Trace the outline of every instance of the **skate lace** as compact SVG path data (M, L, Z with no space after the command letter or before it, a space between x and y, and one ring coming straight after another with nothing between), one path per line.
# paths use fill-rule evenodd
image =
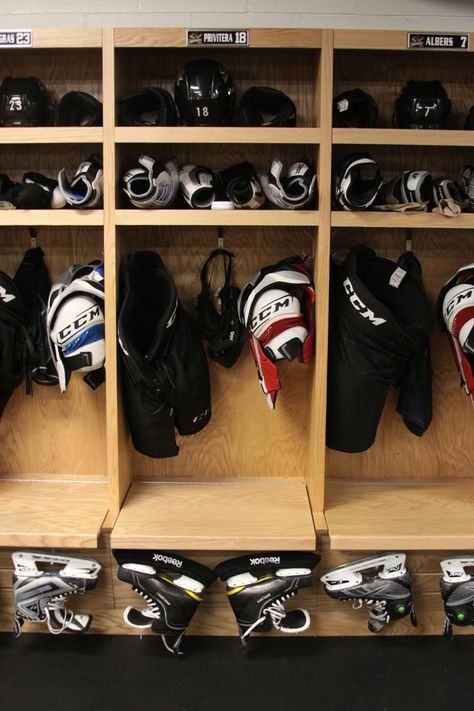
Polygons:
M152 616L156 619L160 619L161 613L159 607L152 597L145 592L136 587L131 588L136 592L142 597L143 597L147 604L147 606L143 611L142 609L142 614L148 614L148 616Z
M352 609L360 609L364 604L367 606L369 613L369 619L385 624L389 622L389 615L387 609L387 600L376 600L368 598L358 598L353 602Z
M50 600L44 610L47 625L51 634L57 635L63 633L67 628L74 618L74 613L65 607L65 603L69 593L65 593L55 597ZM50 612L54 612L59 611L63 614L54 618L57 623L57 617L62 620L60 627L54 627Z
M290 592L281 596L262 610L262 616L258 619L243 633L242 638L243 640L247 636L266 619L268 614L271 618L274 628L280 630L282 621L286 618L286 612L284 606L284 602L296 595L296 591L290 591Z

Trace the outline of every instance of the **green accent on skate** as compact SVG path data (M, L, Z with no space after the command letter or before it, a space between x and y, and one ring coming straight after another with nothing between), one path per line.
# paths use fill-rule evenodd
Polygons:
M459 621L464 621L465 619L465 613L461 612L459 612L458 614L457 612L456 619Z
M406 611L406 607L402 605L400 605L399 607L398 605L397 612L400 614L404 614Z

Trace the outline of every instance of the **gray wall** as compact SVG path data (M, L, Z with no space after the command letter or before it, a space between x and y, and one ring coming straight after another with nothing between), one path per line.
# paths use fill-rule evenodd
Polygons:
M67 26L128 26L147 27L152 26L175 27L227 28L242 27L318 27L414 29L419 30L474 31L474 0L208 0L204 2L196 0L77 0L73 3L68 0L0 0L0 27L5 28L19 28Z

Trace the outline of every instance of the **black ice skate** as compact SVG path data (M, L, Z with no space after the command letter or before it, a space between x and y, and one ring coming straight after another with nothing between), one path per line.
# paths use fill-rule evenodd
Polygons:
M307 630L310 624L310 616L306 609L295 609L287 612L284 605L285 601L296 595L299 588L308 587L313 584L312 572L321 559L319 555L306 552L266 552L241 556L222 562L215 568L215 572L226 584L227 595L236 618L242 646L246 647L247 639L252 632L267 632L274 628L282 632L293 634Z
M119 566L117 575L119 579L130 584L135 592L142 596L147 603L147 607L141 611L129 606L124 611L124 620L128 625L140 630L151 628L153 632L159 633L166 649L176 655L181 654L180 645L187 628L202 598L202 591L216 579L216 575L207 567L176 554L162 551L130 550L117 549L112 551Z
M442 635L447 639L453 638L453 625L464 626L474 625L474 580L472 575L466 572L466 568L474 566L474 556L457 556L440 562L443 573L440 585L446 616Z
M411 594L411 577L405 566L406 557L405 553L390 553L371 557L337 567L320 577L328 596L342 601L353 600L353 607L358 610L364 603L369 611L368 627L370 631L375 633L379 632L392 620L400 619L409 614L413 626L417 625ZM371 573L365 572L370 570L376 571Z
M15 610L14 621L14 633L19 636L24 621L45 623L52 634L59 634L65 631L79 633L87 631L92 621L92 616L88 614L76 614L66 608L66 602L69 595L80 593L95 588L101 567L96 561L77 557L30 551L22 551L11 554L15 569L13 577L13 586ZM55 565L55 570L39 570L37 563Z

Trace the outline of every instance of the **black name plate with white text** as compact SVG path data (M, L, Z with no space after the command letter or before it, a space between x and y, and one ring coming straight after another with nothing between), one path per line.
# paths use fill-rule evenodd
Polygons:
M187 30L187 45L206 45L247 46L249 43L249 30Z
M446 34L436 33L430 34L408 33L408 49L420 49L469 50L470 38L470 34Z

